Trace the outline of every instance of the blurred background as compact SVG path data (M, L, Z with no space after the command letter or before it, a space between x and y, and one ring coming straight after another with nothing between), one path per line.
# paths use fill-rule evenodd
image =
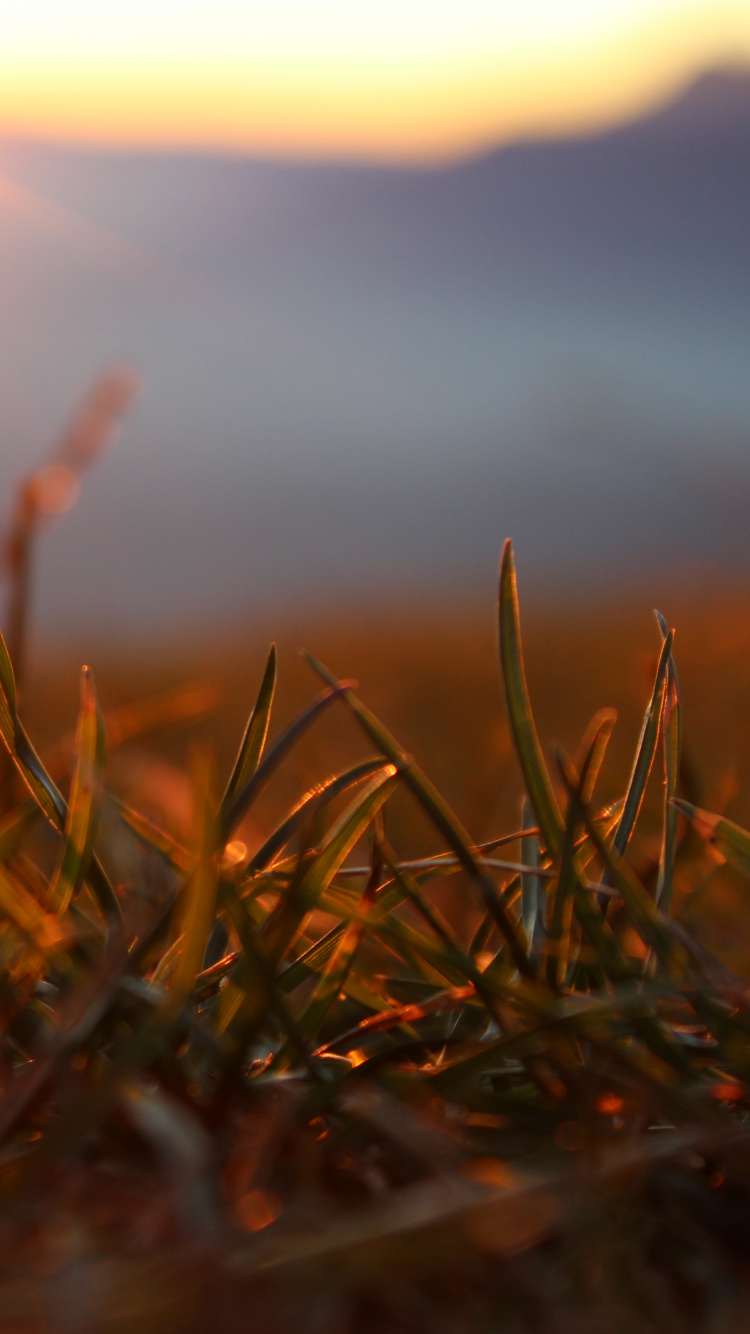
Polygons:
M263 645L272 634L289 647L289 679L300 671L290 650L302 639L362 684L415 745L447 728L452 756L484 747L489 768L505 753L494 660L492 609L499 546L513 535L549 726L568 743L595 706L619 702L636 731L655 634L649 611L658 599L683 632L686 688L704 768L724 802L742 785L715 756L719 731L737 748L747 708L750 424L750 5L661 0L324 0L187 0L131 0L131 4L6 0L0 20L0 396L2 481L10 514L16 481L56 446L88 388L109 365L132 366L140 386L117 439L84 479L74 512L51 525L35 555L29 705L44 723L75 690L74 663L91 656L113 700L201 673L218 682L232 727L246 706Z

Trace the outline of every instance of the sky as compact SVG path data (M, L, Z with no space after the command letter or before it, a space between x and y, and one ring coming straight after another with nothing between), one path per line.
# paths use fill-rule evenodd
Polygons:
M127 0L4 0L0 9L0 132L127 145L205 147L276 154L429 160L458 156L519 135L574 132L609 125L666 99L693 74L709 65L750 59L750 0L446 0Z

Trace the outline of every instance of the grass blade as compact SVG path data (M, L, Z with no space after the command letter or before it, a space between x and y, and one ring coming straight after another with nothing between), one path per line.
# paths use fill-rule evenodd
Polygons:
M540 944L545 934L546 889L542 878L532 873L523 873L521 877L522 919L530 954L534 958L538 957ZM522 836L520 847L520 859L522 863L537 869L541 864L539 840L535 833ZM528 798L524 798L522 805L522 825L529 828L535 825L534 811Z
M509 539L504 546L500 569L499 612L500 656L511 732L527 790L548 850L554 856L559 857L562 849L564 825L558 803L543 756L530 704L522 652L517 585L512 544Z
M525 976L535 976L535 970L516 931L514 923L501 904L494 881L476 857L471 839L450 808L412 759L406 755L395 739L344 683L337 683L335 677L310 654L305 654L306 659L317 673L336 688L357 718L366 734L389 760L399 768L404 785L409 788L456 856L470 879L477 887L501 934L505 940L516 968Z
M724 859L745 875L750 877L750 832L726 818L701 809L682 799L673 798L674 807L691 821L698 834Z
M268 838L252 857L247 865L248 879L267 867L272 860L287 844L308 818L315 804L320 809L356 783L382 769L382 759L366 761L312 789Z
M0 820L0 864L4 864L17 850L25 835L38 817L39 811L37 802L30 798Z
M352 682L341 682L333 689L324 691L301 715L290 724L267 752L254 771L239 787L224 811L222 823L222 837L226 839L263 789L275 770L292 747L319 716L341 695L351 686Z
M371 871L359 904L358 916L349 923L336 946L299 1021L299 1029L306 1040L312 1041L319 1031L332 1004L344 985L349 974L366 931L368 914L379 885L382 874L382 861L376 844L373 850Z
M88 873L98 823L106 749L103 718L97 700L92 673L84 666L81 676L81 699L76 741L76 761L67 810L62 855L50 888L50 899L55 910L61 914L66 912L81 883Z
M686 957L683 949L677 946L673 935L661 924L661 914L635 873L614 846L608 846L599 832L588 808L582 807L582 813L588 835L607 873L607 880L621 895L634 927L645 944L653 949L662 964L668 972L685 973ZM569 791L573 790L573 776L566 772L564 776Z
M193 775L195 848L194 867L177 902L181 948L171 973L171 985L166 1005L170 1013L178 1012L189 994L201 969L206 946L214 920L218 881L217 847L218 843L218 819L213 789L213 768L207 756L201 756L196 762Z
M152 823L149 819L129 807L109 792L107 798L125 824L132 830L138 840L149 849L161 855L176 872L186 873L191 869L193 862L190 852L170 834Z
M267 737L277 678L277 657L275 644L272 643L256 701L247 724L233 769L221 802L219 817L221 827L223 831L235 797L256 771L261 760Z
M581 873L580 860L577 855L578 830L583 821L585 794L591 795L600 762L614 723L614 718L611 711L596 715L583 740L586 746L579 773L570 767L562 752L558 752L558 761L564 781L568 778L569 801L557 881L553 894L553 905L548 937L547 978L549 985L559 990L563 983L570 950L573 900L578 889L578 905L584 908L585 922L581 923L594 938L609 967L617 966L611 941L605 936L603 915L597 909L601 922L595 920L589 900L580 898Z
M637 820L656 751L663 708L665 688L671 653L673 636L671 632L664 639L655 677L652 694L646 709L622 812L614 837L614 845L620 854L624 853Z
M293 942L305 918L314 907L343 862L394 789L397 779L396 766L384 766L343 813L330 832L321 850L307 847L300 856L297 871L281 900L265 920L257 934L253 950L262 955L273 976L282 958ZM222 996L219 1024L220 1031L224 1030L241 1009L247 1021L248 1005L240 993L248 981L248 961L246 957L239 961Z
M581 794L581 799L586 805L591 803L597 781L617 717L617 713L614 709L606 708L597 712L591 720L585 732L573 763L575 769L584 779L584 785Z
M48 774L25 733L17 713L15 681L11 662L4 638L0 634L0 734L24 782L39 806L55 828L62 832L65 826L66 805L62 796Z
M677 795L680 776L682 745L682 714L679 684L674 659L673 649L670 649L662 728L664 752L665 786L662 845L656 891L656 902L668 913L671 908L677 840L678 810L673 801ZM665 641L670 637L663 616L657 612L657 619Z

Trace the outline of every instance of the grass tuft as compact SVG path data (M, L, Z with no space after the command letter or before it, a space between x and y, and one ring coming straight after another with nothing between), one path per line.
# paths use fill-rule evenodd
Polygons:
M527 689L513 548L506 544L500 575L500 662L509 725L526 791L520 827L479 844L416 762L346 683L309 657L326 689L275 735L276 650L272 647L223 797L211 757L199 751L191 767L192 826L184 840L107 792L105 722L86 668L71 768L58 786L37 755L20 720L10 655L0 648L0 733L27 795L0 823L0 1201L5 1255L0 1270L0 1318L8 1329L319 1330L715 1330L739 1328L750 1254L750 1010L746 980L694 935L684 905L721 858L746 880L750 872L750 832L686 800L673 634L660 619L661 650L627 784L615 805L597 797L616 714L597 714L572 761L560 750L548 766ZM335 709L353 716L364 743L358 764L328 775L268 823L258 804L310 729L328 726ZM631 854L648 784L656 781L664 774L659 860L645 869ZM432 832L433 849L417 856L392 833L391 807L406 797Z

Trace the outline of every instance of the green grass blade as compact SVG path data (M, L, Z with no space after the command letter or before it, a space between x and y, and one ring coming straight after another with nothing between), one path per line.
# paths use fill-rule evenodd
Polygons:
M246 983L239 1002L231 1014L234 1021L231 1032L237 1045L238 1054L246 1046L251 1035L265 1019L275 1019L290 1047L296 1050L310 1074L314 1074L307 1046L298 1024L286 1005L286 1001L275 976L272 964L258 945L249 928L249 921L242 904L232 887L226 886L223 890L227 911L239 938L244 957L242 975ZM223 1029L229 1028L225 1014L222 1025Z
M226 838L251 806L289 750L312 724L341 695L348 689L351 683L339 683L335 688L324 692L300 715L287 728L265 754L255 770L238 789L225 809L222 827L222 836Z
M106 748L103 718L98 704L92 674L85 666L81 675L81 699L76 740L76 760L67 809L62 855L50 888L50 901L60 915L66 912L81 883L88 873L98 822Z
M34 942L37 947L44 951L62 943L60 927L57 917L48 913L31 893L5 868L0 865L0 913L13 922L24 935ZM54 932L49 930L49 924L54 924Z
M586 805L591 803L598 778L617 717L617 711L608 707L596 713L587 727L573 762L575 770L585 778L581 799Z
M472 957L464 951L451 926L423 894L415 879L405 870L397 865L394 855L388 846L384 844L383 851L384 859L399 886L427 924L440 943L445 957L445 963L436 961L434 953L428 961L452 981L469 981L486 1008L491 1019L501 1027L501 1018L494 989L488 979L477 967Z
M673 637L670 632L663 642L651 696L646 709L622 812L614 837L614 844L620 854L624 853L636 823L653 763L658 740Z
M327 888L337 871L388 798L392 795L400 776L398 766L392 763L384 766L375 774L331 828L308 874L315 899Z
M581 825L596 827L596 821L582 801L582 793L587 785L586 774L578 775L560 751L558 757L562 778L568 793L569 805L565 844L561 861L560 876L568 876L576 919L593 950L595 958L594 967L588 971L618 981L632 979L632 971L595 897L586 890L583 879L583 868L586 857L598 847L589 837L584 845L577 845L574 835L568 844L568 830L575 830ZM559 949L567 956L567 937L571 928L567 922ZM602 833L597 829L600 842ZM551 963L556 961L553 953Z
M382 759L377 759L366 761L312 789L268 838L251 858L247 867L248 879L267 867L276 856L299 830L309 816L314 806L319 810L326 804L363 779L382 769Z
M662 845L656 891L656 901L667 914L671 908L677 842L678 810L673 801L677 795L680 776L682 745L682 711L679 684L675 666L673 649L670 649L662 728L664 752L665 784ZM663 617L657 612L657 619L665 641L670 636Z
M580 788L585 779L579 779L576 790L570 793L563 842L561 850L557 878L552 891L552 903L549 927L547 935L546 976L548 984L556 990L560 988L565 976L568 958L572 923L573 893L576 879L575 846L578 825L582 818L580 811Z
M281 900L262 924L252 949L261 953L273 975L297 935L305 918L314 907L343 862L394 789L397 781L396 766L384 766L370 781L364 791L358 794L330 831L321 849L307 848L300 857L297 870ZM226 1028L236 1012L247 1007L238 993L247 981L248 963L245 958L239 962L222 995L219 1024L221 1031Z
M155 825L144 816L132 809L111 793L107 793L107 800L115 809L123 821L132 831L140 842L148 848L160 854L177 873L185 873L190 871L193 861L190 851L175 839L172 835Z
M38 805L34 799L29 799L0 819L0 865L8 861L17 850L25 835L37 819L39 814Z
M548 984L556 989L562 986L569 956L575 890L580 884L580 865L577 856L578 831L583 822L584 794L591 793L602 755L613 726L612 714L597 715L585 736L586 747L578 774L569 766L562 752L558 752L558 760L564 781L568 780L569 801L557 880L553 893L551 920L548 935L548 948L546 972ZM595 932L599 950L605 949L607 957L600 962L611 967L614 955L609 940L605 940L603 929ZM589 931L595 926L586 899L586 926Z
M287 966L279 976L280 983L288 993L317 973L324 967L336 947L338 941L346 930L347 922L340 922L305 951L292 963ZM376 898L376 910L379 917L391 912L405 901L406 895L395 880L391 880L381 887Z
M441 945L446 961L439 965L443 972L447 963L451 980L458 974L459 981L470 981L496 1023L498 1019L493 990L471 956L464 951L451 925L423 894L417 881L407 870L399 866L390 847L383 843L383 854L385 862L403 894L419 913ZM435 965L435 953L430 956L430 962Z
M262 757L267 737L277 678L277 657L275 644L272 643L256 701L247 724L233 769L221 802L219 817L222 833L235 797L256 771Z
M463 826L431 783L410 757L403 751L396 740L352 692L350 688L342 684L339 691L367 735L388 759L400 769L402 782L408 787L455 854L465 872L478 889L500 932L507 944L515 965L523 975L534 976L535 969L527 954L511 919L501 904L494 881L475 854L474 846ZM332 686L337 684L335 677L310 654L305 654L306 659L317 673Z
M532 873L521 874L522 920L530 954L534 957L538 957L539 945L545 934L546 889L542 878ZM520 858L522 863L537 869L541 864L539 840L535 834L522 837L520 845ZM535 824L534 811L528 798L524 798L522 808L522 824L530 828Z
M673 806L692 823L698 834L725 860L745 875L750 877L750 832L726 818L701 809L682 799L673 798Z
M342 935L320 977L313 993L299 1021L299 1029L305 1040L313 1042L333 1003L344 985L353 965L367 927L367 918L382 875L382 862L376 846L374 850L370 875L360 900L357 918L351 921Z
M499 621L500 655L510 728L526 787L546 845L552 855L559 858L562 848L564 826L558 803L543 756L532 713L526 680L521 641L517 585L512 544L509 539L504 546L501 564L499 590Z
M218 883L217 849L219 840L219 824L213 788L213 770L208 757L201 756L196 762L193 775L194 815L194 867L176 904L181 946L171 973L170 991L166 1004L170 1011L178 1012L190 992L201 969L206 946L214 920Z
M453 1009L463 1007L466 1003L474 998L474 987L465 986L441 991L417 1002L413 1002L393 1007L382 1013L368 1017L352 1028L341 1034L325 1046L324 1050L355 1048L371 1034L378 1034L400 1027L411 1025L433 1014L440 1014Z
M4 638L0 634L0 734L21 776L40 808L54 826L61 832L65 827L66 805L62 796L43 766L24 730L17 713L15 681L12 666Z
M67 815L66 803L35 751L17 714L15 682L5 640L0 634L0 734L22 778L41 810L53 826L61 833L65 830ZM93 855L90 862L88 878L102 911L109 922L119 929L123 919L118 900L98 859Z
M582 812L588 835L607 873L607 881L621 896L634 927L645 944L654 950L661 964L670 972L684 973L686 962L685 951L677 945L674 937L662 924L660 912L633 870L613 845L608 846L599 832L588 808L583 807ZM565 778L566 784L571 784L571 777L566 773Z

